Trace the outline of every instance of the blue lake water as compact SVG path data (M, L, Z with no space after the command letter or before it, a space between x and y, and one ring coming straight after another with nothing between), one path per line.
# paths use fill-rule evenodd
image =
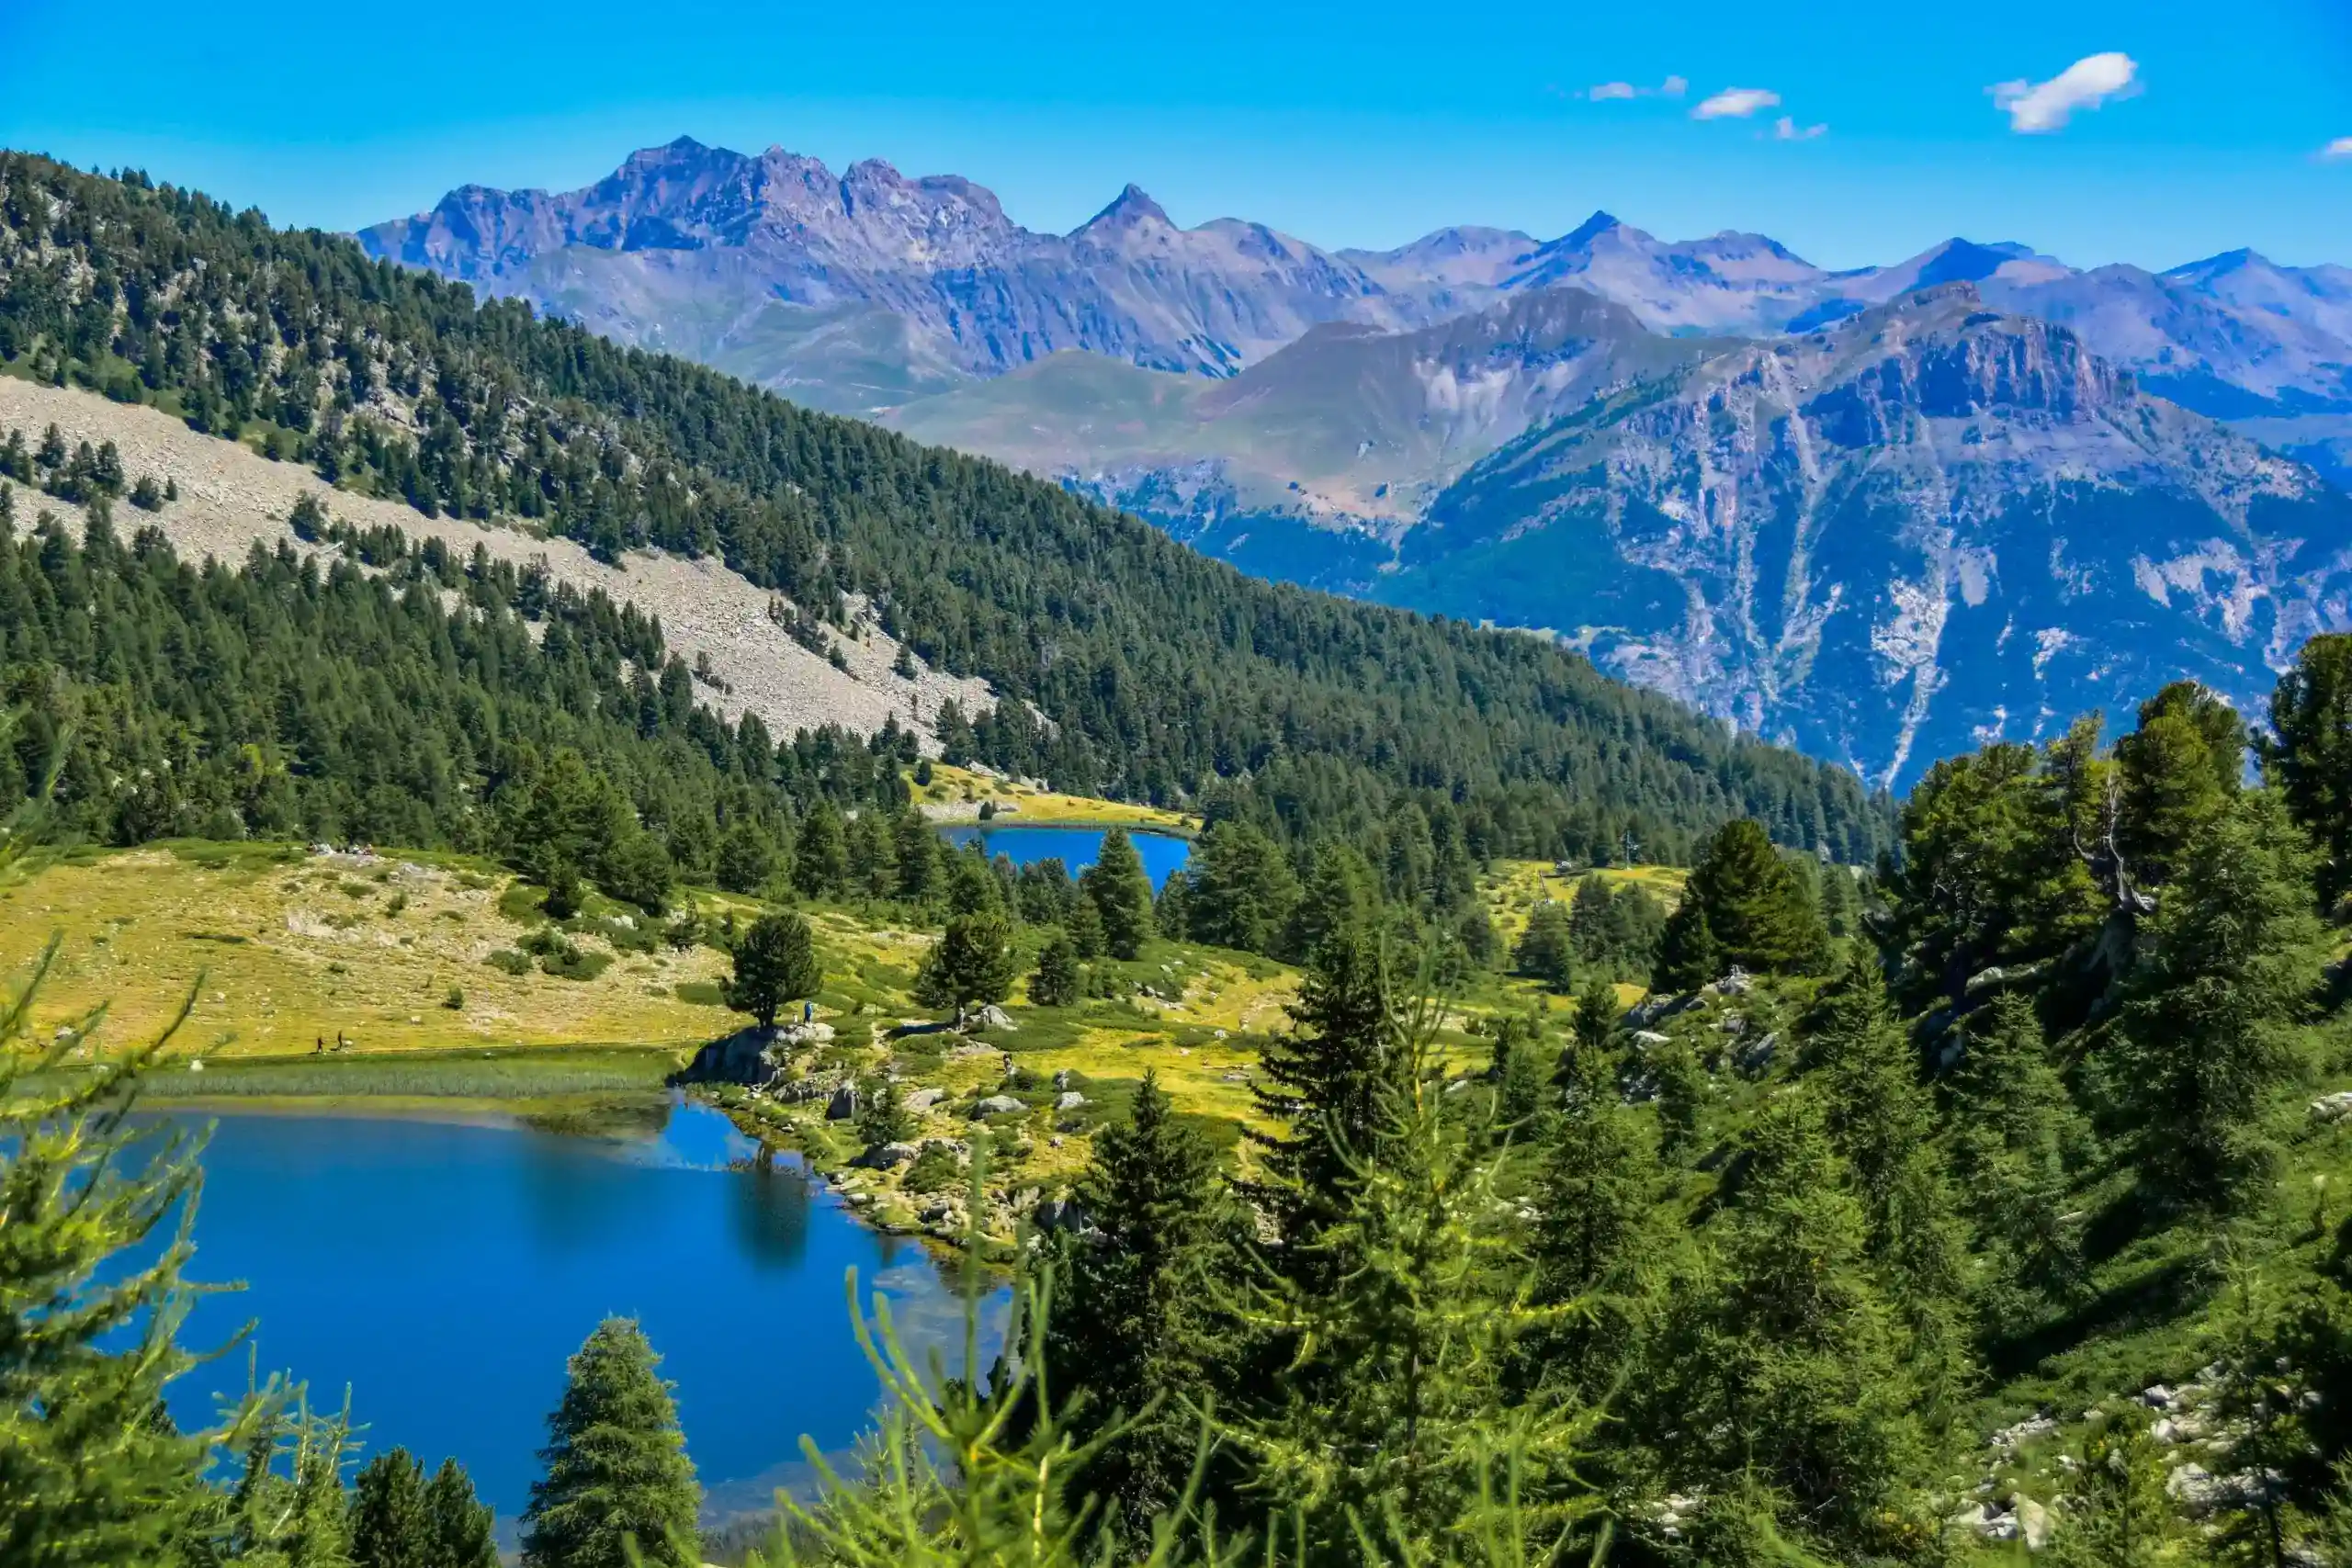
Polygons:
M1073 877L1097 862L1106 829L1039 825L959 825L941 829L943 838L957 848L977 841L991 858L1001 853L1020 866L1050 858L1059 858ZM1130 831L1130 838L1155 891L1161 889L1170 874L1185 867L1193 846L1188 840L1170 834Z
M247 1281L245 1292L200 1303L187 1341L209 1345L253 1317L261 1371L285 1370L310 1383L312 1405L339 1406L347 1383L368 1452L403 1444L431 1466L455 1453L509 1531L525 1504L568 1357L605 1315L639 1316L676 1388L684 1428L717 1520L766 1506L775 1488L805 1483L801 1433L831 1453L847 1448L876 1403L876 1383L851 1333L844 1271L855 1268L864 1297L882 1289L903 1335L914 1343L957 1343L961 1303L922 1247L871 1232L797 1165L755 1159L755 1147L713 1110L682 1103L658 1130L621 1139L556 1134L514 1125L320 1114L221 1114L207 1148L193 1280ZM218 1394L243 1391L247 1366L242 1350L174 1385L174 1413L186 1423L209 1418Z

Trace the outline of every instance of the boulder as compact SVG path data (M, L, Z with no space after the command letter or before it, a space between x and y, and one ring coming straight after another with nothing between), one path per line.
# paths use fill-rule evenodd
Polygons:
M828 1101L825 1114L829 1121L844 1121L853 1119L856 1114L859 1103L859 1096L855 1086L844 1083L834 1089Z
M933 1109L947 1098L947 1091L934 1088L917 1089L906 1095L902 1100L903 1107L913 1111L922 1111Z
M1008 1013L1000 1006L990 1003L985 1004L969 1013L967 1020L968 1027L984 1030L1017 1031L1018 1026Z
M1091 1217L1074 1199L1056 1198L1038 1202L1031 1211L1032 1223L1039 1231L1048 1233L1063 1231L1084 1235L1096 1229Z
M2018 1501L2013 1517L2018 1520L2018 1532L2030 1551L2041 1551L2047 1545L2051 1535L2052 1518L2049 1511L2043 1505L2030 1498L2021 1498Z
M1028 1109L1023 1100L1010 1095L998 1094L979 1100L974 1108L974 1114L981 1116L1020 1113Z
M777 1043L779 1032L752 1026L705 1044L699 1049L684 1075L689 1081L729 1083L750 1086L766 1082L773 1075L773 1066L767 1052Z
M1776 1055L1779 1038L1775 1031L1739 1046L1734 1055L1734 1061L1738 1070L1750 1077L1761 1076L1770 1066Z
M1056 1098L1054 1109L1057 1111L1066 1111L1079 1109L1088 1102L1081 1093L1073 1090L1062 1092Z
M918 1145L905 1142L892 1142L869 1146L852 1161L853 1166L862 1168L885 1169L910 1163L915 1159L920 1152Z
M831 1043L835 1037L834 1028L826 1022L810 1021L780 1026L775 1032L777 1042L789 1048L801 1048Z
M1636 1046L1644 1052L1670 1044L1670 1037L1663 1033L1645 1029L1635 1031L1631 1038Z
M2310 1114L2313 1119L2324 1122L2334 1122L2352 1113L2352 1089L2331 1093L2311 1102Z

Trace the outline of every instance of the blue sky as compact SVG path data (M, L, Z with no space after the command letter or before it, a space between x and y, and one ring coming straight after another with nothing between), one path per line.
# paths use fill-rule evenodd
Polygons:
M1222 214L1255 218L1325 245L1393 245L1446 222L1489 222L1553 236L1601 207L1670 238L1735 228L1765 231L1826 266L1895 260L1951 234L2024 241L2083 265L2120 259L2162 266L2245 244L2289 263L2352 262L2352 0L2047 0L2036 6L1951 7L1835 0L1760 8L1750 0L1688 0L1668 6L1491 0L1487 5L1069 4L743 5L520 0L485 8L305 6L300 23L179 0L0 0L0 143L106 166L131 164L288 221L343 229L424 208L455 183L572 187L608 171L628 150L684 134L749 151L778 143L833 164L882 156L908 173L960 172L997 190L1013 217L1038 229L1071 228L1134 179L1187 224ZM2073 80L2124 90L2052 126L2070 93L1996 99L1996 85L2052 83L2078 61L2121 56ZM1749 114L1696 112L1730 88L1778 97L1728 100ZM1626 84L1640 96L1591 96L1601 84Z

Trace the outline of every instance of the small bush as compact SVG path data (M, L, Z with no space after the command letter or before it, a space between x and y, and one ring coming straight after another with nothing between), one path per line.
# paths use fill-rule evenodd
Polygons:
M510 948L494 952L482 960L485 964L517 977L529 974L534 966L531 955L518 950Z
M581 949L568 942L560 942L552 950L540 957L539 968L552 977L578 981L594 980L613 962L610 954Z
M901 1179L904 1190L911 1193L927 1195L963 1188L967 1179L960 1163L953 1152L944 1144L933 1142L924 1145Z
M467 1003L463 988L453 986L447 991L441 1005L449 1010L462 1010Z

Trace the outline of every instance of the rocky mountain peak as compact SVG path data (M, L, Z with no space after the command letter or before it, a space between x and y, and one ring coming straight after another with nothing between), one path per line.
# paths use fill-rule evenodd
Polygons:
M1149 222L1174 227L1164 209L1136 184L1129 182L1114 199L1075 231L1074 235L1095 231L1135 229Z

